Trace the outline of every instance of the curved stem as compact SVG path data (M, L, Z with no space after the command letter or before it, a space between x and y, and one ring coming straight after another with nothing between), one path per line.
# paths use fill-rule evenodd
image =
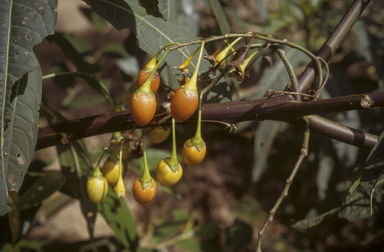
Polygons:
M286 181L286 184L278 199L275 203L272 209L270 210L266 220L258 233L257 250L255 251L260 252L261 252L261 243L262 237L269 223L273 221L274 216L278 208L283 200L288 194L289 189L298 170L303 160L308 154L308 149L310 133L309 126L308 118L304 116L303 120L305 123L305 127L304 138L300 155L290 175Z

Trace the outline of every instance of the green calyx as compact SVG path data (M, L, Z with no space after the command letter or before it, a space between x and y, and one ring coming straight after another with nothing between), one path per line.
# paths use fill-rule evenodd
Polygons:
M152 72L155 68L156 67L157 57L159 55L157 55L149 61L145 67L144 70L145 73Z
M144 172L142 176L139 179L141 183L143 189L147 188L148 187L153 187L152 182L153 178L151 176L149 172L149 170L147 162L145 147L143 150L144 168Z
M196 138L196 136L194 137L189 139L186 144L189 147L194 147L200 152L201 152L203 147L206 145L202 138L200 137L201 138Z
M176 162L175 160L172 160L172 155L171 157L165 158L164 157L164 161L169 167L173 172L175 172L179 171L179 162L176 158Z
M114 132L111 140L110 141L111 145L116 145L120 143L120 140L121 142L124 138L121 133L122 132L117 131L119 132Z
M100 169L100 165L101 161L104 156L106 152L105 150L102 155L100 157L96 166L96 167L93 172L92 177L101 178L103 177L103 175Z
M202 41L200 48L200 51L199 56L195 70L191 78L184 86L185 93L188 95L197 95L197 77L199 70L200 63L202 58L202 56L204 49L205 41Z
M172 117L172 152L170 157L169 158L165 158L164 161L170 168L171 170L175 172L179 170L179 162L177 156L176 146L175 127L175 121Z

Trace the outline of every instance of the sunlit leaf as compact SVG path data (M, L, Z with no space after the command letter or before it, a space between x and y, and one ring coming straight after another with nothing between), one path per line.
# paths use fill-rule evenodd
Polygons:
M66 181L65 177L61 172L57 171L52 171L46 173L35 182L20 198L18 202L17 207L19 210L23 210L29 208L37 206L45 199L55 192L63 187Z
M139 243L139 239L137 235L136 226L135 222L127 205L123 198L117 198L116 194L112 190L110 186L108 192L108 193L104 200L97 205L98 212L102 215L115 234L117 238L123 246L127 248L131 251L135 251L138 247Z
M93 236L93 232L96 215L96 205L89 200L86 190L86 183L89 175L92 169L92 165L90 162L87 149L83 141L84 140L76 140L64 145L60 145L56 146L58 154L62 172L65 176L67 181L62 191L80 200L82 213L87 222L88 226L88 231L91 237Z

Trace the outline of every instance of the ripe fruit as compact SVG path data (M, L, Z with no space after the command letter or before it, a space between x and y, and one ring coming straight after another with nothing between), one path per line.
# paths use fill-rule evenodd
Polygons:
M119 177L119 161L114 161L110 159L107 159L104 163L102 168L102 172L107 181L109 185L114 186L117 184ZM122 164L121 163L122 173L124 173L124 165Z
M101 202L105 197L107 195L108 189L108 184L106 178L101 176L101 177L92 176L88 179L86 187L87 193L89 197L92 202L97 203Z
M194 166L198 164L204 159L206 152L206 147L205 143L200 149L201 150L191 143L192 138L190 139L188 139L184 144L182 150L182 156L184 163L188 165L189 166Z
M150 186L143 187L140 178L137 178L134 183L132 189L132 193L135 199L138 203L143 205L149 203L155 197L156 193L157 190L155 181L152 178L152 185Z
M170 134L171 129L169 128L165 128L161 126L158 126L149 133L148 137L152 143L153 143L157 144L162 142L166 140Z
M199 100L197 92L194 94L188 94L185 92L185 88L181 87L176 92L173 96L171 102L171 114L174 119L181 122L186 120L192 116L195 112L198 106L198 102Z
M138 125L143 126L147 125L152 119L154 117L156 110L157 103L154 94L147 94L136 91L132 97L130 104L131 114L134 120Z
M178 164L178 169L175 171L172 170L166 162L166 159L162 159L159 163L157 167L156 174L157 179L159 183L165 186L171 186L175 184L179 181L181 177L183 172L182 167L179 162Z
M139 74L137 78L137 88L140 88L148 78L152 71L147 71L144 69L142 69ZM153 93L156 93L159 87L160 83L160 76L158 72L156 71L151 81L151 85L150 86Z

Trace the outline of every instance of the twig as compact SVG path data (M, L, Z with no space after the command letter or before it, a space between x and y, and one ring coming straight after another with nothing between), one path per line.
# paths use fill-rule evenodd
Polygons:
M289 189L296 174L303 160L308 154L308 148L310 133L309 127L309 123L307 117L302 118L305 122L305 127L304 138L302 147L300 155L290 175L286 181L286 184L278 199L271 210L270 211L264 224L260 231L258 233L257 250L255 251L260 252L261 252L261 245L262 237L268 225L273 219L276 212L282 201L288 194Z

